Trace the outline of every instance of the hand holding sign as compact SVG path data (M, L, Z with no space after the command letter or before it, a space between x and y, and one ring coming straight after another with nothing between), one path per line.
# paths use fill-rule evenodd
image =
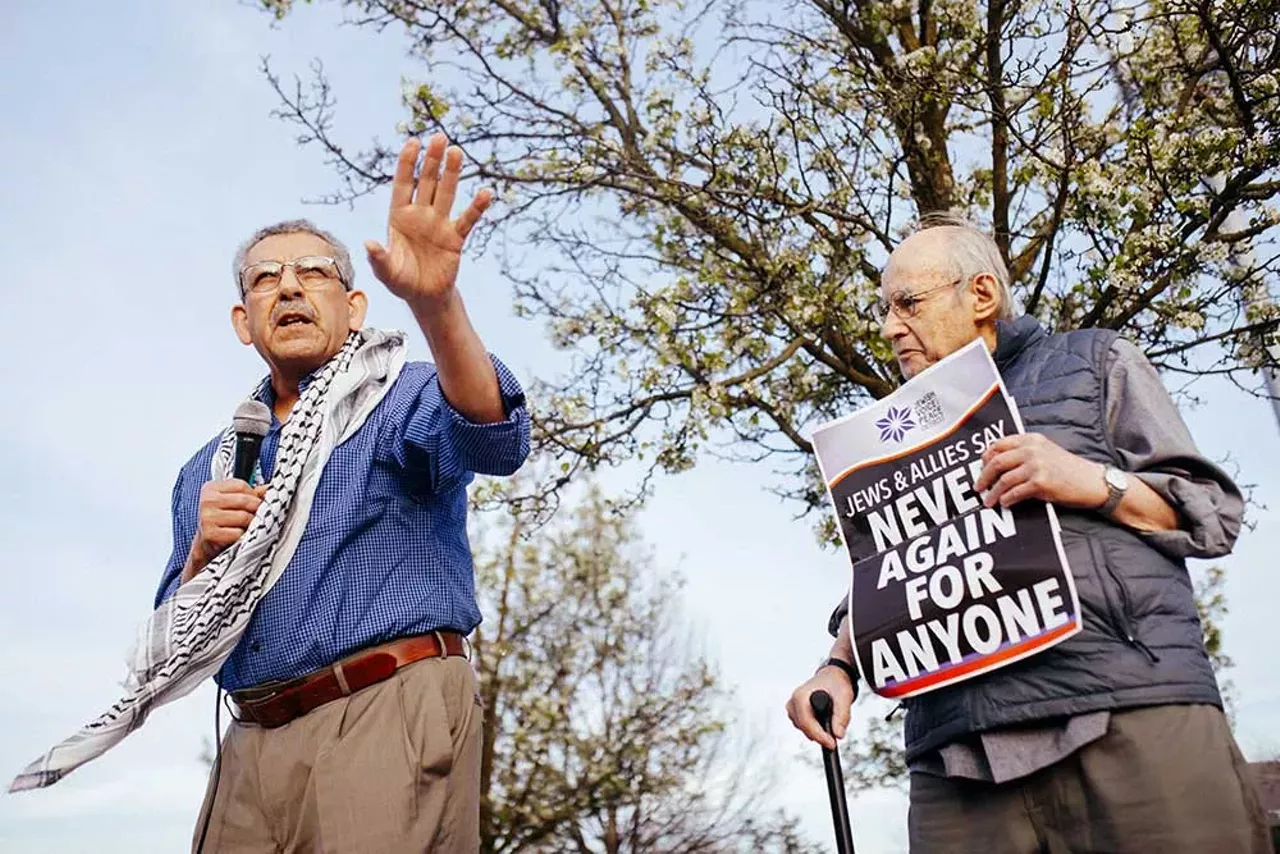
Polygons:
M1098 507L1108 496L1098 464L1074 456L1040 435L1024 435L1015 402L1007 395L986 345L979 340L937 363L890 396L814 431L814 446L852 563L849 622L857 665L873 691L888 698L906 698L981 675L1052 647L1081 630L1081 614L1072 576L1063 555L1053 502L1075 507Z
M1006 436L988 446L982 455L983 469L974 485L987 507L1009 507L1028 499L1037 499L1070 508L1093 509L1104 504L1108 496L1101 465L1072 454L1041 434L1021 433Z

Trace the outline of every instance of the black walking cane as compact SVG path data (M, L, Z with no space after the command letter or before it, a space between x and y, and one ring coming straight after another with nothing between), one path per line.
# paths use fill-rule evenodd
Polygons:
M843 777L838 752L822 747L823 761L833 818L838 854L854 854L854 850L844 788ZM829 694L823 690L816 690L810 696L810 705L821 727L834 738L832 727L833 702Z

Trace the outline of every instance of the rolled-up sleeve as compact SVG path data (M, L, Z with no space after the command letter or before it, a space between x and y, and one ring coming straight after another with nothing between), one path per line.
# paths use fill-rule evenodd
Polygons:
M406 463L417 468L426 467L433 490L440 490L464 481L471 473L500 476L513 474L524 462L530 452L530 422L523 390L517 379L499 359L490 355L498 380L505 413L504 420L488 423L474 423L452 407L444 395L437 376L433 375L420 391L417 400L403 426Z
M1176 406L1149 360L1132 344L1119 338L1112 347L1107 378L1106 412L1109 437L1124 467L1162 496L1180 515L1180 529L1140 534L1151 546L1172 557L1215 558L1230 552L1239 534L1245 504L1239 488L1223 469L1200 454Z

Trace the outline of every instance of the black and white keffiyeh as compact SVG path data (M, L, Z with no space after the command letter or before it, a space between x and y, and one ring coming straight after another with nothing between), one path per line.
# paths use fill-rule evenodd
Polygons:
M401 332L367 329L351 334L341 350L319 372L300 397L282 430L275 470L260 507L242 537L160 605L141 628L128 665L124 694L110 709L31 764L11 783L10 792L50 786L79 766L99 756L142 725L152 709L186 695L221 667L240 639L256 607L288 565L305 528L320 475L333 449L357 432L400 373L405 360L404 336ZM210 466L213 480L231 477L235 436L230 427L223 434Z

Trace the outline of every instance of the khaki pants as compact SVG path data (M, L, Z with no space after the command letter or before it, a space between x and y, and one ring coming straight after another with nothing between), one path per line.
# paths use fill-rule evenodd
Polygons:
M1057 854L1061 852L1124 852L1268 854L1272 851L1264 815L1224 715L1215 706L1161 706L1113 713L1107 734L1058 763L1029 776L1000 785L917 773L911 775L909 833L912 854L939 852L979 852L983 854Z
M193 837L193 852L197 849L206 815L210 818L202 851L253 854L272 852L343 854L430 852L471 854L479 849L479 784L482 716L472 667L464 657L424 659L400 669L389 679L322 706L284 726L269 730L250 724L233 723L222 743L221 769L214 769Z

